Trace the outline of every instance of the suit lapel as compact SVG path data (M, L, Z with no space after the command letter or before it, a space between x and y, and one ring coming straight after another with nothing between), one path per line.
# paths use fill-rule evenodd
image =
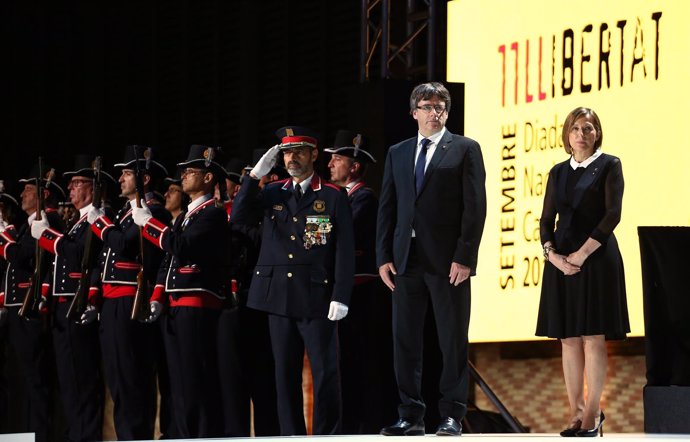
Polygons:
M418 196L422 194L434 172L443 159L447 152L451 141L452 141L452 135L447 129L446 132L440 140L428 165L425 172L421 190L420 191Z

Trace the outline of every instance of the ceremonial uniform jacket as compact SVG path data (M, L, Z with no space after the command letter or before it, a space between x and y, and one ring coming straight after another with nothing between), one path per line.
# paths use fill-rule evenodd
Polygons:
M21 306L25 296L31 284L31 279L35 269L35 247L36 241L31 235L28 223L24 223L19 227L18 231L12 226L0 234L0 256L8 261L2 290L4 297L4 306ZM62 231L64 227L60 217L55 209L46 209L46 214L50 225L58 231ZM45 256L50 262L43 265L53 266L53 255Z
M164 274L161 285L157 285L152 300L160 300L164 290L174 299L202 291L219 299L225 299L230 285L230 275L228 274L227 259L228 232L227 215L224 209L215 207L215 200L209 195L205 195L206 201L192 209L183 216L178 217L172 227L152 217L143 228L144 237L168 254L164 260L159 274Z
M378 270L376 266L376 256L375 252L376 240L376 225L378 206L378 201L372 189L367 186L362 180L352 185L348 190L348 197L352 211L354 229L355 245L355 283L364 282L373 278L378 278Z
M98 218L92 225L93 232L105 243L101 256L101 280L103 284L112 285L126 285L136 287L137 283L137 275L141 267L140 250L140 228L134 223L131 215L132 211L128 202L124 208L120 211L113 222L105 215ZM160 265L164 255L163 251L148 241L144 241L144 275L150 286L154 286ZM147 204L155 219L167 225L172 217L159 202L148 199ZM130 294L134 295L134 289Z
M280 181L266 185L260 192L257 179L245 179L240 190L233 203L232 222L239 225L252 223L257 214L263 214L261 249L249 292L248 306L274 314L297 318L326 318L331 300L348 305L353 284L354 266L354 240L351 211L345 192L335 185L323 181L315 173L309 187L299 201L294 198L292 180Z
M83 255L90 226L87 220L87 213L92 208L91 204L79 210L80 218L64 235L51 227L45 230L39 240L39 245L47 251L56 255L54 262L52 287L54 296L69 297L74 296L77 290L81 276ZM92 239L92 247L99 252L103 245L101 240L94 235ZM87 264L92 267L96 265L97 254L94 254L94 262Z

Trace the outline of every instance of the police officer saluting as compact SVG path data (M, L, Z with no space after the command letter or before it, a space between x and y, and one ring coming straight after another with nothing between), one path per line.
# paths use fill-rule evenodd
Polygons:
M144 237L167 253L152 300L169 304L169 313L163 317L163 335L170 379L173 408L172 414L177 424L177 438L218 437L223 436L222 408L217 363L217 324L230 279L224 267L227 241L227 216L224 209L216 207L213 194L216 183L225 176L225 172L216 160L217 149L193 144L186 161L178 164L182 169L182 189L192 199L185 215L180 215L172 228L153 217L152 211L144 203L142 208L133 207L133 219L136 224L142 226Z
M278 413L282 435L305 435L306 431L303 413L302 382L302 367L305 347L310 361L314 382L314 401L313 434L336 434L340 432L341 397L338 367L336 321L347 315L354 271L354 243L351 212L346 195L340 188L324 181L313 170L318 154L317 141L306 128L285 127L276 132L282 143L269 149L252 170L249 179L245 179L233 205L232 222L237 224L250 223L259 215L263 215L263 233L260 253L249 292L248 306L269 313L269 325L276 370ZM291 179L272 183L259 190L259 180L272 169L281 150Z
M140 228L133 222L131 204L140 191L155 219L167 224L171 216L155 198L151 190L155 184L167 175L166 168L156 161L143 158L151 151L135 146L127 146L123 163L114 164L116 169L122 170L119 180L121 192L120 196L128 200L112 222L102 209L92 207L87 216L92 230L105 244L101 256L101 288L103 297L100 320L100 337L106 378L114 403L114 422L118 440L153 439L156 408L155 359L155 330L153 326L131 319L135 295L138 288L137 275L143 270L142 290L153 289L164 252L146 240L144 244L143 265L141 261L140 238ZM149 313L144 320L155 320L162 311L162 304L154 301L149 308L148 299L142 299L144 312ZM142 188L136 189L137 159Z

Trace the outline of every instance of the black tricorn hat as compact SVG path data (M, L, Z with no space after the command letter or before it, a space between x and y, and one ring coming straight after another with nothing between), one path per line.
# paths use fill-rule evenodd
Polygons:
M365 150L368 146L368 139L362 134L347 130L338 130L336 134L333 147L331 148L324 149L324 152L327 152L340 155L351 158L361 163L376 163L375 157Z
M2 202L6 204L10 204L16 206L16 209L20 207L18 202L14 197L7 193L5 193L5 189L4 182L3 180L0 180L0 202Z
M57 182L57 176L53 176L50 181L48 189L56 196L58 200L62 200L66 199L66 194L64 190ZM33 166L28 175L28 178L19 179L18 182L24 184L31 184L35 185L37 181L37 177L39 174L39 164L37 163L33 165ZM43 178L41 181L44 187L49 181L46 179L53 168L44 162L43 165Z
M164 183L168 186L172 184L181 185L182 178L181 177L182 172L180 168L178 168L176 173L174 177L167 177L164 179Z
M162 178L168 175L167 169L160 163L154 160L153 149L145 146L131 145L126 147L123 162L115 164L113 167L117 169L134 169L138 151L139 155L139 167L147 173L158 178Z
M88 154L77 154L75 157L74 167L72 171L67 171L63 173L63 177L68 181L75 176L80 176L93 179L95 175L95 171L94 173L96 157ZM101 169L101 179L110 189L115 188L118 184L117 180L114 179L113 176Z
M225 170L227 174L227 178L236 184L240 184L241 179L243 170L245 165L246 165L244 161L236 157L234 157L229 159L225 166Z
M305 147L317 148L318 140L317 142L317 137L313 131L307 128L298 126L286 126L279 129L275 133L276 135L281 141L279 145L280 150L282 150L307 146Z
M187 159L183 162L177 164L177 166L182 168L191 167L209 170L218 176L218 178L224 178L228 176L225 170L221 165L224 156L222 149L218 147L212 147L194 144L190 148Z

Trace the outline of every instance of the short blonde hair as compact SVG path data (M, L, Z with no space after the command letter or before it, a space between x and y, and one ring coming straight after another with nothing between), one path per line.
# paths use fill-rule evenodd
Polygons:
M595 142L594 147L595 150L599 148L602 144L603 136L603 132L599 118L595 112L592 109L584 107L578 107L569 113L564 122L562 134L562 139L565 151L569 154L572 154L572 149L569 143L569 135L572 127L578 119L584 116L589 118L594 126L598 134L598 138Z

